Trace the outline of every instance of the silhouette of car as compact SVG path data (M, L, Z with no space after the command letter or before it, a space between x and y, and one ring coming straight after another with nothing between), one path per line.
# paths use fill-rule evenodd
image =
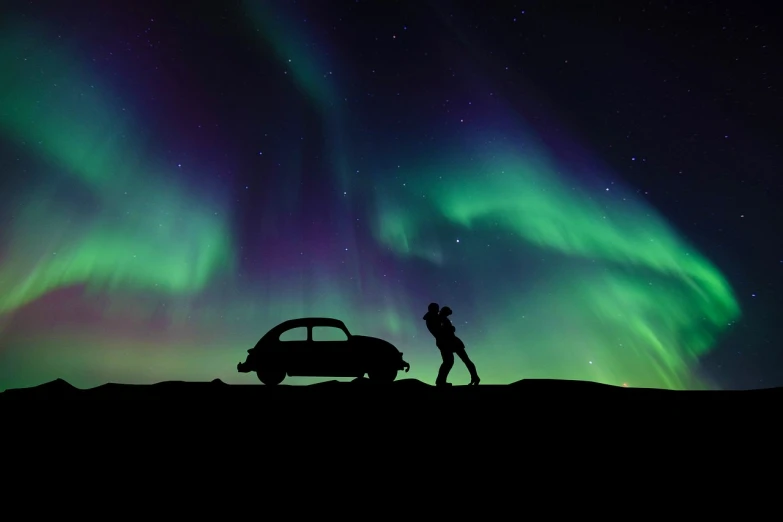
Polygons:
M394 381L399 370L409 371L411 365L403 360L402 353L391 343L377 338L351 334L342 321L330 318L300 318L286 321L273 328L259 340L255 347L249 349L247 359L236 366L239 373L255 372L261 382L267 385L276 385L282 382L286 376L329 377L363 377L366 372L370 380L383 383ZM313 328L324 328L333 335L337 334L342 340L313 340ZM298 328L306 328L306 340L281 340L285 333Z

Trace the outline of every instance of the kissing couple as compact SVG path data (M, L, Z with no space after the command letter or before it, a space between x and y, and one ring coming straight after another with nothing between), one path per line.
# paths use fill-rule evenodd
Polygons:
M455 334L456 329L449 318L453 311L447 306L440 308L437 303L431 303L428 307L428 311L423 318L429 331L436 340L436 345L441 353L442 361L436 381L436 386L451 386L447 381L448 375L454 364L454 353L461 359L469 371L471 378L470 385L478 385L480 381L474 364L467 355L464 343Z

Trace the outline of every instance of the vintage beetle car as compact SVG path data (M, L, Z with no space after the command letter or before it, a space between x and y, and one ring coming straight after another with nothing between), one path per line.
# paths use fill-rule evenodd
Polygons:
M267 385L276 385L282 382L286 376L329 377L362 377L366 373L372 382L393 382L399 370L409 371L410 365L403 360L401 352L389 342L377 338L351 334L342 321L330 318L302 318L286 321L273 328L259 340L255 347L249 350L246 361L238 364L237 368L240 373L256 372L260 381ZM331 331L343 340L313 340L313 328L336 329ZM296 328L306 328L306 340L281 340L281 336Z

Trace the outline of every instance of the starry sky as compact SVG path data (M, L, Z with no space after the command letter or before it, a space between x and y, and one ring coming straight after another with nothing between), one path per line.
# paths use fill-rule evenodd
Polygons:
M0 12L0 379L0 389L39 384L59 377L83 388L109 382L149 383L167 380L221 380L231 383L258 383L252 374L237 374L235 365L268 329L285 319L311 315L341 318L353 333L383 337L397 346L412 366L409 376L433 384L440 358L422 318L431 300L447 306L484 383L508 383L524 378L580 379L634 387L738 389L783 386L780 313L783 302L783 244L780 240L783 80L775 14L749 2L615 2L297 1L154 2L150 0L7 2ZM459 361L449 379L458 385L470 379Z

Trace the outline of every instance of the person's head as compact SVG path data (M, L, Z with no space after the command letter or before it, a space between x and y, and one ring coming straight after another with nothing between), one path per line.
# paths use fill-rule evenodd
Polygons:
M436 303L430 303L428 307L428 312L437 314L439 310L439 305Z
M444 307L440 309L440 315L447 317L452 314L452 310L447 306L444 306Z

